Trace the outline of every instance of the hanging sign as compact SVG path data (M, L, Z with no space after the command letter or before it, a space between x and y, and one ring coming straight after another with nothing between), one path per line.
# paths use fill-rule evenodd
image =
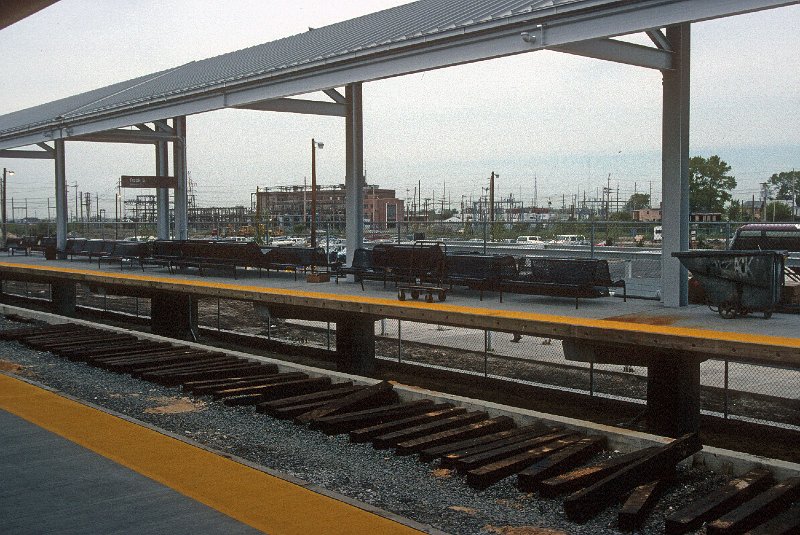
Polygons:
M123 175L121 178L121 187L128 188L170 188L175 189L177 186L177 178L170 176L133 176Z

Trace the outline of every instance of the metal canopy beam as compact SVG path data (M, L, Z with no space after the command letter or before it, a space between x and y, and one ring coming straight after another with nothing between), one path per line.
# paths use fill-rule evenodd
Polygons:
M36 159L55 159L55 155L51 152L46 151L24 150L18 150L7 149L3 150L0 150L0 158Z
M616 40L603 38L569 44L556 47L552 50L598 59L611 61L641 67L662 70L672 69L672 53L665 50Z
M279 98L270 100L255 102L237 106L236 108L241 109L309 114L342 117L346 117L346 105L330 102L306 100L302 99Z
M4 135L0 149L17 147L58 138L66 138L171 117L193 114L345 86L354 82L365 82L444 67L560 46L576 42L620 36L695 21L699 21L800 3L796 0L645 0L634 2L598 1L592 2L576 2L573 11L557 5L533 15L529 13L476 25L473 29L458 28L429 35L424 42L413 39L296 66L283 68L260 77L247 77L239 84L221 84L194 91L189 90L155 101L140 102L41 127L37 130ZM521 32L537 37L523 42Z
M163 141L173 141L177 138L173 133L151 131L149 128L145 131L141 130L108 130L94 133L78 135L69 137L70 141L102 142L107 143L153 144ZM148 128L144 125L136 125L137 127L144 126Z

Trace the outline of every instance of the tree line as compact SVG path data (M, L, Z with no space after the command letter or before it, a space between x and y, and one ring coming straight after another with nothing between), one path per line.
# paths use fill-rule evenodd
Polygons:
M731 191L737 187L736 178L730 174L731 167L716 154L707 158L700 156L691 157L689 163L689 195L690 209L692 213L721 213L728 221L742 221L754 218L754 209L744 201L733 199ZM762 195L758 194L755 198L757 210L765 209L768 221L793 221L792 206L800 206L800 171L792 170L775 173L763 184L767 199L765 206L761 206ZM650 194L634 193L625 205L625 211L616 214L618 219L630 219L631 211L650 207Z

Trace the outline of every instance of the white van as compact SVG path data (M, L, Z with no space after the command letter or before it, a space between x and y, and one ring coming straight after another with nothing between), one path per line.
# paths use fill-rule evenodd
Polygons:
M589 245L589 242L584 235L556 235L554 243L562 245Z
M540 236L530 235L528 236L519 236L516 240L516 244L528 248L539 249L543 249L545 243Z

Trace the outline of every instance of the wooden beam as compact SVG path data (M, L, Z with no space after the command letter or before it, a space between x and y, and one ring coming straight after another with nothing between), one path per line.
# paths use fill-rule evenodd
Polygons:
M466 409L462 407L455 408L450 404L445 403L441 404L437 404L430 408L430 411L423 414L371 426L349 432L351 442L358 443L367 442L378 436L397 431L406 428L438 420L443 420L458 415L466 413Z
M796 476L780 482L706 526L708 535L720 535L738 533L742 533L769 520L775 515L789 508L790 505L800 497L800 477Z
M587 461L593 456L603 450L605 446L605 437L597 436L590 436L582 439L575 443L527 468L518 474L518 486L525 491L532 491L538 488L538 483L546 479L554 477Z
M564 502L564 506L567 517L574 521L583 522L599 513L607 506L616 502L627 492L650 479L663 477L669 474L677 463L703 449L698 434L692 433L679 438L664 447L660 447L636 461L592 485L569 496Z
M618 514L618 526L620 530L624 532L630 532L642 526L647 516L654 506L666 485L665 480L659 479L636 487L623 505Z
M726 484L705 496L697 498L687 505L668 516L665 520L665 530L668 535L679 535L699 528L704 523L716 519L750 499L767 488L773 481L772 475L767 469L757 468L736 479L731 480Z
M396 450L397 455L408 455L420 452L424 449L480 436L509 429L515 425L513 419L507 416L500 416L470 424L464 427L443 431L426 436L399 443Z

